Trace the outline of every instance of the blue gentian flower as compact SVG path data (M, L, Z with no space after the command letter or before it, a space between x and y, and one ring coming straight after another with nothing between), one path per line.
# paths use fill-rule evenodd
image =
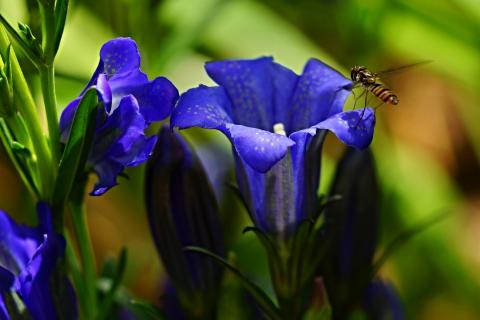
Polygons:
M200 86L189 90L180 97L178 104L172 115L171 124L181 129L195 126L219 130L227 136L232 143L237 164L237 177L240 188L247 201L255 225L267 233L287 234L294 230L296 225L311 214L307 208L314 199L318 185L319 164L306 164L307 154L313 151L319 152L318 143L312 151L311 146L318 132L326 130L332 132L345 144L359 148L366 148L372 140L375 121L374 113L370 108L360 110L342 112L343 105L352 88L352 82L335 70L316 59L309 60L300 76L273 61L269 56L252 60L231 60L206 63L206 72L219 85L215 87Z
M17 224L4 212L0 210L0 292L1 296L0 307L0 319L10 319L6 311L4 297L11 292L15 292L21 300L25 307L27 312L32 318L41 320L65 318L72 319L77 319L77 311L75 297L72 287L66 278L59 284L54 275L56 269L65 252L65 241L63 237L53 232L51 228L50 217L50 210L45 203L41 203L37 206L41 222L40 226L34 228ZM59 317L58 312L62 312L62 317Z
M162 120L169 116L178 96L178 92L174 85L167 79L161 76L149 82L145 73L140 70L140 56L135 42L129 38L116 38L104 44L100 52L100 62L89 83L79 96L68 105L61 115L60 125L62 142L66 142L76 109L85 91L92 86L96 87L99 99L103 105L99 112L93 146L88 159L88 165L100 178L90 195L101 195L116 184L116 178L126 167L135 166L147 160L152 151L156 141L156 136L146 137L144 132L151 122Z

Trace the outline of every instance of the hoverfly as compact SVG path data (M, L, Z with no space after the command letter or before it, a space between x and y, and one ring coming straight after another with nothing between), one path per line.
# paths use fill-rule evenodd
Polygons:
M381 78L385 75L404 70L408 68L417 66L431 62L432 61L422 61L416 63L410 64L395 68L382 71L376 73L369 70L363 66L354 66L351 70L351 79L353 83L353 88L358 87L363 87L364 90L360 96L365 95L365 108L367 103L367 92L371 93L381 101L381 103L373 109L376 109L384 104L397 105L399 102L399 98L394 92L381 82ZM361 120L363 117L363 112L360 118Z

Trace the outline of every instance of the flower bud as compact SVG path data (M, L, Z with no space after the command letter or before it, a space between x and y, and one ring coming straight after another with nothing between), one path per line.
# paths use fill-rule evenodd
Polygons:
M220 267L216 262L197 254L184 252L183 248L187 246L199 246L223 257L224 253L223 239L218 218L218 208L214 193L207 176L197 156L179 133L171 131L168 127L163 127L160 131L156 148L153 155L148 163L146 174L146 204L151 232L159 254L178 295L181 305L189 312L192 317L210 317L213 304L215 303L222 274Z

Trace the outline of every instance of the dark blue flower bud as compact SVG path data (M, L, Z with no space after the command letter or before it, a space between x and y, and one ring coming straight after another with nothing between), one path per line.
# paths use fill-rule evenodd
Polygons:
M365 293L363 305L366 313L369 319L376 320L388 319L395 320L400 320L404 319L404 311L400 299L395 289L390 283L380 280L374 280L369 285Z
M324 241L329 241L329 248L327 256L322 266L322 272L333 309L334 318L342 319L347 315L351 307L358 303L371 278L371 269L375 250L377 243L380 192L377 181L373 156L369 149L361 151L349 148L339 163L330 193L332 195L339 195L342 199L328 205L325 212L325 227L326 232Z
M184 252L183 248L187 246L196 246L204 248L220 256L224 256L223 238L218 217L218 208L214 193L207 176L197 156L179 133L171 131L168 127L163 127L160 131L154 154L148 163L146 174L146 202L151 232L158 251L182 305L194 317L203 316L208 318L218 293L218 289L222 275L219 265L214 261L197 254Z

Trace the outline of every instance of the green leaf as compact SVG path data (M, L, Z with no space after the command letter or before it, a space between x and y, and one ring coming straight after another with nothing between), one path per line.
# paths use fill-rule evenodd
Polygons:
M28 152L24 151L25 146L22 148L18 147L22 145L15 141L14 141L9 129L4 119L0 117L0 138L8 155L21 178L24 184L30 192L38 198L40 194L36 186L34 177L32 171L31 167L29 165L28 160L32 160L26 155L31 155L31 153L27 148ZM23 151L18 152L19 148Z
M55 6L55 32L54 53L56 54L58 50L62 37L65 25L68 9L69 4L69 0L57 0L57 2Z
M381 267L388 259L392 255L402 246L412 238L418 234L424 231L438 223L444 220L449 214L449 212L441 212L427 220L405 230L396 236L387 246L384 250L380 257L374 262L372 269L372 279Z
M84 171L86 162L94 136L98 104L97 92L95 88L90 88L85 93L76 110L72 124L70 134L67 142L59 165L58 176L55 186L53 197L54 211L58 210L62 211L74 183Z
M97 319L108 319L109 313L113 304L116 292L120 285L124 276L126 267L128 253L126 248L123 248L118 259L117 265L116 269L115 274L112 280L112 283L108 291L107 291L100 307L100 310Z
M149 319L162 320L167 319L166 317L158 308L151 304L147 302L139 300L130 300L127 305L130 310L132 310L137 317L142 320L151 320Z
M291 287L295 290L303 286L304 280L302 279L303 275L304 266L310 257L305 254L307 247L312 245L309 238L315 224L315 222L308 219L301 222L296 231L290 245L290 253L287 262L288 277L291 283Z
M258 228L253 226L250 226L245 228L242 232L244 234L248 232L253 232L262 245L267 255L269 261L268 265L269 265L271 277L273 282L274 286L278 288L280 284L285 282L285 278L286 274L285 265L281 258L278 247L272 239L266 234Z
M217 262L221 264L234 274L241 282L245 288L252 296L263 311L270 319L278 320L282 319L280 315L280 311L261 288L246 277L237 269L225 260L219 256L209 251L199 247L192 246L188 246L183 249L188 252L193 252L205 255L213 259Z
M11 43L7 49L5 55L0 51L2 61L4 66L0 69L0 77L1 97L0 95L1 112L7 113L13 110L13 77L11 63L10 59L11 53Z
M262 231L258 228L253 226L249 226L243 229L242 233L244 234L248 232L253 232L257 237L266 251L268 256L274 263L281 264L281 257L280 259L278 248L269 236Z
M30 158L32 154L30 150L22 144L18 142L14 141L13 141L11 145L11 148L14 153L22 157L25 157Z
M4 15L0 14L0 22L4 27L7 32L16 44L20 45L19 46L25 54L32 62L37 68L44 64L41 52L35 52L35 50L31 43L26 42L25 37L28 37L29 34L35 39L32 34L27 32L27 29L30 30L27 25L19 24L20 28L27 26L23 32L24 36L22 37L10 24L3 16Z

